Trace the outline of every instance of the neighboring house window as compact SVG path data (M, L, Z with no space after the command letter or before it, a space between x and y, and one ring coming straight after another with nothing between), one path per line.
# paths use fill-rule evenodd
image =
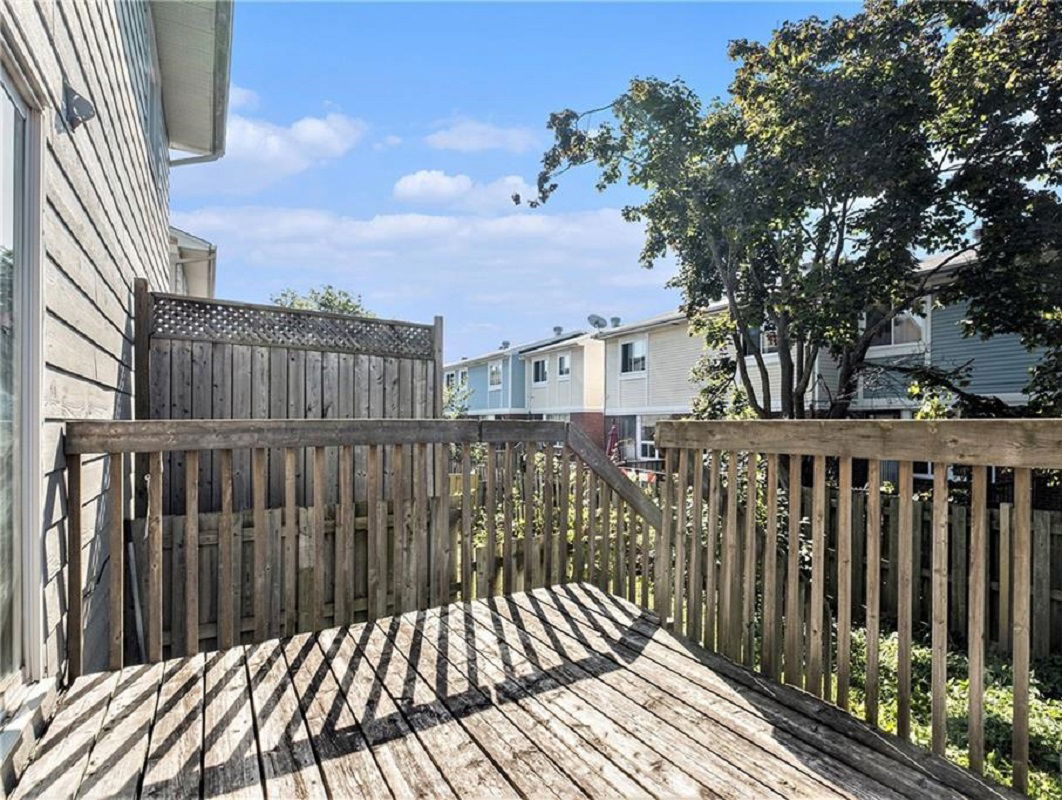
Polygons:
M912 311L902 311L896 315L876 333L870 343L870 347L910 344L920 343L923 339L924 333L924 317ZM884 315L883 311L879 309L872 309L866 313L866 326L870 327L878 324Z
M562 379L569 378L571 372L570 355L565 353L558 356L557 363L557 373L558 379Z
M28 111L0 68L0 679L17 672L22 665L20 620L22 616L20 603L22 562L19 534L22 528L20 491L24 432L22 394L24 368L35 366L23 363L25 313L21 299L28 268L27 235L29 192L27 179L28 149Z
M621 345L621 359L620 370L621 374L641 373L646 370L646 343L644 339L632 340Z
M500 388L502 384L502 362L498 361L490 363L488 367L488 384L489 388L494 389Z
M765 326L757 332L758 343L761 354L768 354L777 353L778 349L778 339L777 332L773 327Z
M468 369L461 369L458 373L458 385L463 387L468 385Z
M454 389L456 376L454 372L447 372L445 375L445 387L450 390Z
M547 365L547 361L544 359L538 359L533 361L532 366L532 372L533 384L540 385L547 383L548 378Z
M639 417L639 460L656 460L660 457L655 446L655 424L661 418L654 416Z

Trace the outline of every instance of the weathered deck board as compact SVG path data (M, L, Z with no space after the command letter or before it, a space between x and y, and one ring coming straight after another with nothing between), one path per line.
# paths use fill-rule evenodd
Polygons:
M770 797L794 798L1003 797L1011 796L929 754L918 755L807 694L771 683L662 629L652 613L588 584L573 584L437 608L321 632L80 678L68 692L15 793L15 797L262 797L470 798L505 796L571 798Z

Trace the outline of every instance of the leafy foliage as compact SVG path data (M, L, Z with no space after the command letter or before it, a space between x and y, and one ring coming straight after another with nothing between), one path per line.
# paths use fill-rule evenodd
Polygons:
M872 1L854 17L786 22L764 44L742 40L730 44L730 55L738 64L728 100L704 104L684 82L635 77L627 91L603 108L553 113L548 122L556 140L544 156L534 205L545 202L557 190L559 176L577 165L595 165L600 190L623 181L646 192L644 202L623 209L625 218L646 225L641 264L648 268L669 252L677 258L687 314L697 321L720 298L726 303L726 322L704 328L710 355L701 369L708 382L707 407L717 406L721 384L736 379L756 415L802 417L821 350L838 361L836 380L819 386L830 399L829 416L845 415L861 374L868 369L912 368L912 363L874 364L866 356L875 337L940 282L945 301L969 300L969 335L1020 334L1026 346L1052 350L1030 385L1045 409L1062 404L1062 266L1062 207L1058 192L1062 174L1062 18L1047 0L955 4ZM781 397L773 397L762 332L776 345ZM963 390L962 374L924 373L919 380ZM929 269L918 266L926 254L942 254ZM878 312L864 325L864 311Z
M302 294L291 287L272 296L270 301L277 305L298 309L320 311L358 316L375 316L363 305L361 295L353 295L347 291L325 283L319 288L312 288Z

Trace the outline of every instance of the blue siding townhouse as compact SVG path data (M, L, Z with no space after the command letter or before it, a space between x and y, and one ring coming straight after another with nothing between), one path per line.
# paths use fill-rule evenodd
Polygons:
M576 338L585 332L581 331L564 332L561 328L554 328L553 335L541 340L514 345L504 340L498 349L475 357L466 358L444 365L444 379L447 386L469 386L470 391L467 401L467 415L489 419L526 418L529 414L527 405L525 367L520 355L526 351Z

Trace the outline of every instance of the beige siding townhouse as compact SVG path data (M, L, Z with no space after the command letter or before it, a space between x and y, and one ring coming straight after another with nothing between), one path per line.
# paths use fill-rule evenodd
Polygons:
M657 461L657 454L654 444L654 427L657 421L685 416L690 413L699 387L690 379L691 370L704 351L704 339L690 334L687 317L682 312L674 311L637 322L601 331L596 335L604 344L604 394L606 439L610 437L614 425L619 458L626 463Z
M0 0L0 683L4 720L0 736L0 764L6 788L24 758L64 666L66 491L61 441L68 418L130 418L133 410L133 280L144 277L152 290L211 292L213 285L213 247L169 226L169 176L174 150L198 161L222 155L227 105L232 8L230 2L72 2ZM82 472L84 505L85 671L101 668L107 632L91 592L107 568L105 526L110 514L104 499L106 459L87 461Z
M581 334L573 338L526 350L520 355L524 365L528 414L533 418L569 421L579 426L600 446L604 440L604 343L593 334Z

